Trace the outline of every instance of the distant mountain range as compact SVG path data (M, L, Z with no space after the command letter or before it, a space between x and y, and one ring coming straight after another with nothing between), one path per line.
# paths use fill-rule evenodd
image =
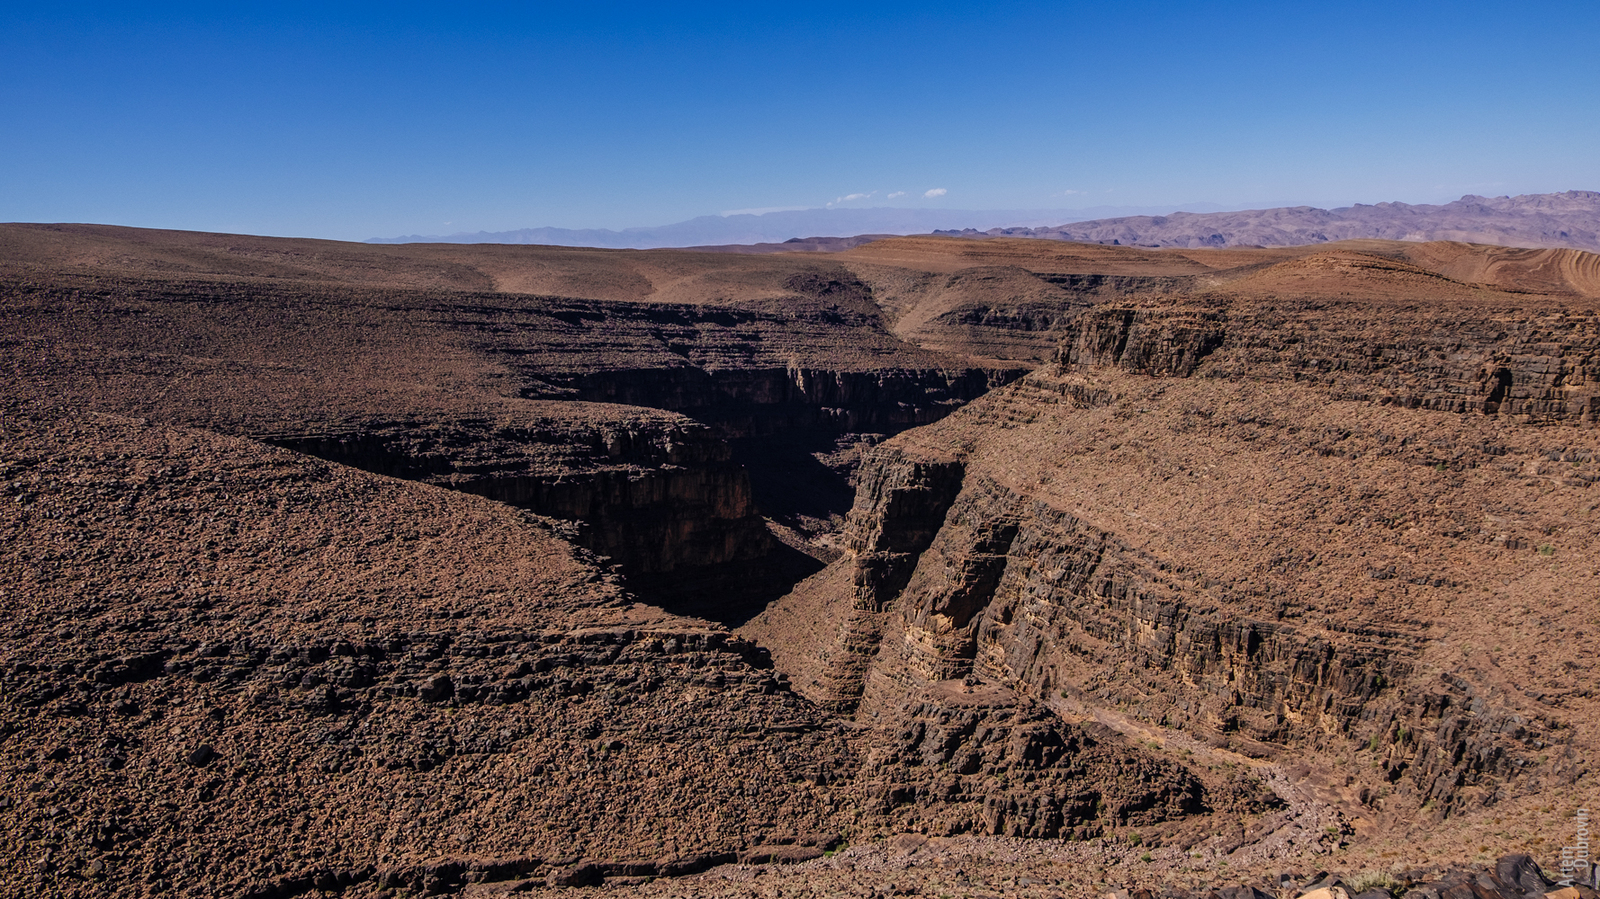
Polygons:
M939 232L971 236L1006 236L1153 247L1294 246L1349 239L1374 238L1412 241L1448 240L1519 247L1567 247L1600 252L1600 191L1570 191L1559 193L1490 198L1471 195L1443 205L1413 205L1389 202L1329 209L1304 206L1206 213L1178 212L1161 216L1137 215L1076 222L1048 227L1009 227Z
M1212 204L1190 204L1188 211L1164 212L1168 207L1100 207L1072 210L949 210L904 208L814 209L699 217L668 225L617 230L542 227L508 231L370 239L368 243L493 243L615 248L728 247L759 244L764 251L792 249L770 246L803 238L851 238L850 246L880 236L935 233L962 236L1006 236L1152 247L1297 246L1348 239L1373 238L1415 241L1448 240L1522 247L1568 247L1600 252L1600 191L1569 192L1490 198L1472 195L1441 205L1388 202L1326 209L1308 206L1229 211ZM829 251L844 248L833 239L793 250Z
M764 214L708 215L673 224L617 230L542 227L500 232L461 233L443 236L411 236L369 239L367 243L498 243L640 249L742 244L778 243L795 238L851 236L865 234L896 235L929 233L941 229L976 229L1048 226L1112 216L1150 215L1170 212L1173 207L1099 207L1071 210L959 210L896 208L824 208L768 212ZM1229 208L1211 204L1187 204L1191 210L1207 211Z

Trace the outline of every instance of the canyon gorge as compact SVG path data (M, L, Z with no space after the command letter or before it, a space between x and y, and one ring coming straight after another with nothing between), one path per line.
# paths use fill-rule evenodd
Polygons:
M0 336L6 368L1 441L0 812L7 893L72 896L491 895L598 887L619 895L1105 895L1296 895L1319 887L1442 896L1540 896L1596 782L1596 597L1600 597L1600 258L1584 251L1366 239L1278 248L1149 248L1006 238L900 237L807 254L595 250L491 245L374 245L71 225L0 225Z

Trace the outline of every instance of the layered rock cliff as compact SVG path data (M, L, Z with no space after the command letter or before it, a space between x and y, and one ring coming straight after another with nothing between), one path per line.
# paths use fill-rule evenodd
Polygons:
M276 435L269 438L275 444L370 471L464 491L577 524L576 541L645 580L670 573L759 560L771 551L771 538L752 500L749 478L725 442L691 419L641 409L566 404L541 416L525 414L516 419L452 421L433 420L424 425L379 421L366 423L341 434Z
M0 830L8 847L5 884L23 894L163 896L202 881L204 894L285 898L322 892L450 894L471 887L587 886L607 879L686 875L728 862L807 861L842 841L909 831L1087 837L1128 823L1153 824L1202 812L1202 791L1179 766L1126 753L1113 741L1060 727L1048 714L981 694L929 698L895 730L854 728L793 692L764 649L719 627L639 602L589 556L565 543L562 525L480 497L379 476L245 440L98 414L71 418L13 402L0 422L0 572L5 574L0 663Z
M1064 371L1108 366L1152 376L1203 376L1230 379L1276 379L1317 384L1332 398L1370 401L1444 412L1515 416L1531 422L1594 423L1600 417L1600 318L1591 310L1555 309L1496 315L1492 309L1373 308L1362 305L1288 300L1256 303L1221 302L1201 297L1102 306L1080 317L1068 327L1055 362Z
M768 562L778 548L762 520L755 487L771 505L793 487L825 500L806 519L826 529L858 456L836 450L936 420L1023 370L919 350L885 331L867 288L844 272L788 274L717 302L650 303L480 292L386 289L290 280L233 280L29 271L5 285L13 375L70 407L135 415L256 438L374 472L472 492L576 523L581 544L608 557L646 586L724 582L784 568Z
M1452 282L1462 302L1434 305L1359 297L1289 301L1245 292L1112 302L1082 314L1068 327L1054 366L871 452L860 474L845 556L750 625L805 696L868 722L903 716L906 696L948 684L1005 692L1074 720L1099 720L1130 733L1166 730L1268 761L1312 756L1336 767L1350 816L1372 821L1413 814L1459 815L1574 783L1587 772L1589 690L1557 690L1561 674L1539 665L1542 642L1589 630L1576 596L1595 586L1591 490L1600 479L1593 433L1599 334L1592 304L1508 296ZM825 623L821 634L786 639L804 621Z

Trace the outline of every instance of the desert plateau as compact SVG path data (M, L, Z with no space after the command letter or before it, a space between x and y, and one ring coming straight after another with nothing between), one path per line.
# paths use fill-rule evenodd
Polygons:
M1228 227L1172 217L1039 232L820 239L755 247L625 250L474 244L375 244L87 225L0 224L0 897L236 897L1107 897L1118 899L1593 899L1592 883L1558 884L1600 795L1600 429L1600 264L1591 230L1534 238L1453 223L1352 239L1308 213ZM1527 207L1548 210L1600 197L1577 190Z

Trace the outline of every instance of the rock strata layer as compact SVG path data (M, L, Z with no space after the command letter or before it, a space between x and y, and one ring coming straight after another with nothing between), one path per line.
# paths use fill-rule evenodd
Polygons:
M620 895L789 893L796 882L849 895L1072 895L1118 888L1209 891L1222 881L1311 889L1347 860L1441 894L1537 882L1481 868L1499 846L1558 852L1591 773L1600 710L1583 651L1596 637L1595 281L1587 254L1368 241L1313 248L1164 251L1015 240L888 239L826 257L570 251L547 248L396 248L71 226L0 228L0 823L0 895L485 895L601 886Z
M1573 633L1590 633L1579 597L1593 591L1594 419L1600 338L1592 300L1519 296L1453 280L1396 258L1339 251L1307 256L1243 274L1217 290L1106 301L1067 323L1053 365L867 454L842 557L746 627L805 696L873 727L925 714L911 697L983 693L1131 735L1291 768L1354 828L1426 828L1426 822L1521 806L1588 782L1593 694L1539 661ZM1405 296L1423 288L1443 298L1434 304Z

